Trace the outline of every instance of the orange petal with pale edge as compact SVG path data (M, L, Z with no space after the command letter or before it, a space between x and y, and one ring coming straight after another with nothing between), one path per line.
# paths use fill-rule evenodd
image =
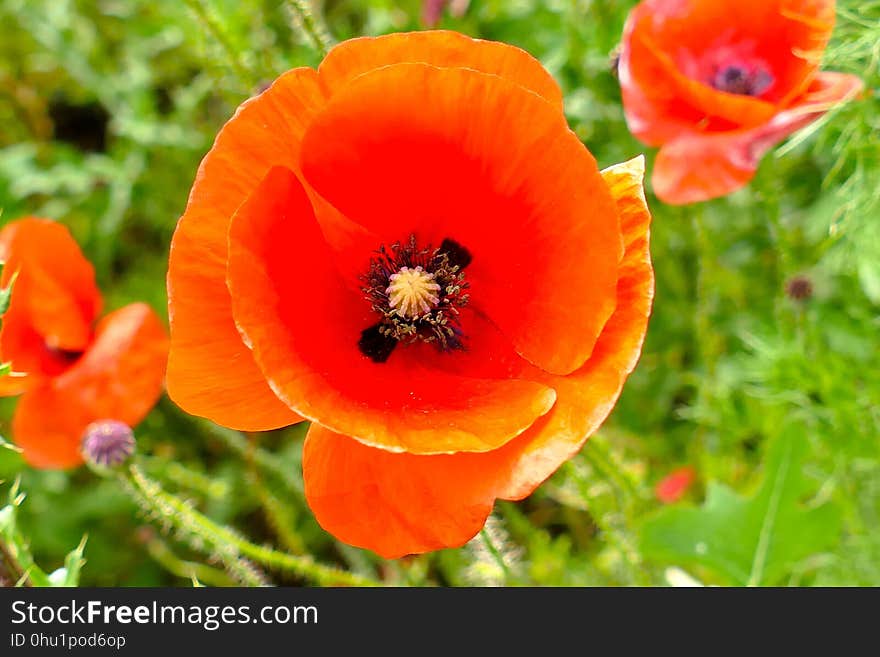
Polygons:
M361 74L387 65L403 63L423 63L443 68L468 68L505 78L539 95L562 110L563 98L559 86L538 60L519 48L503 43L473 39L460 33L449 31L423 31L350 39L334 47L319 67L320 78L335 92Z
M280 167L272 170L251 198L236 212L230 231L228 278L235 319L263 372L277 394L304 417L368 444L393 451L424 453L491 450L513 439L553 406L555 394L547 385L530 381L477 379L448 375L423 368L412 350L398 346L386 363L374 363L357 348L362 331L378 321L362 294L347 287L338 274L302 185L291 171Z
M648 245L650 216L642 188L644 169L643 157L605 170L603 175L618 204L626 249L620 272L617 309L600 337L590 361L579 371L567 377L544 377L560 391L558 405L525 433L495 451L428 456L393 454L370 448L316 425L311 426L304 448L303 465L307 501L323 528L346 542L373 550L387 558L462 545L480 530L496 498L519 499L527 495L579 449L610 412L629 373L636 365L647 326L653 295L653 276Z
M92 338L92 323L99 312L102 301L95 282L94 270L65 226L50 220L30 217L9 223L0 232L0 261L6 262L0 284L5 288L18 271L9 310L4 320L4 327L0 345L4 359L12 360L20 371L38 370L42 355L38 352L47 348L70 351L83 351Z
M703 201L726 195L746 185L754 176L762 157L779 142L792 133L812 123L836 105L857 96L863 87L861 80L853 75L829 72L820 72L808 91L790 107L778 114L766 124L753 129L719 133L691 133L672 141L661 148L656 159L652 180L655 193L663 201L670 204L685 204Z
M125 307L106 316L98 325L94 343L78 362L61 376L25 393L20 400L14 416L12 430L14 442L23 449L24 458L32 465L43 468L67 468L81 464L80 443L84 429L91 422L100 419L115 419L132 426L140 422L155 404L161 393L165 371L168 342L164 329L154 311L144 304L137 303Z
M410 554L463 545L480 530L492 508L498 482L496 473L484 471L480 458L473 454L422 456L392 453L367 446L314 424L310 428L304 445L303 460L305 492L308 503L322 527L344 542L369 549L386 558L395 558Z
M473 70L438 68L424 64L395 64L361 75L333 96L308 129L302 146L302 167L306 181L345 216L365 227L386 244L407 240L414 233L421 244L438 246L446 238L455 240L471 252L473 260L466 270L471 304L487 315L510 339L521 356L545 370L565 375L583 365L613 308L617 268L622 252L616 209L592 156L567 126L558 108L510 81ZM365 264L375 243L361 255Z
M628 376L637 364L645 337L654 295L654 276L649 247L651 215L644 196L644 158L640 157L605 169L602 173L617 203L625 245L625 255L619 270L616 310L606 325L590 359L580 370L566 377L539 378L557 390L558 400L553 410L517 439L497 452L501 462L511 459L507 481L499 496L505 499L520 499L528 495L566 460L579 451L589 436L593 434L610 414Z
M170 397L185 410L238 430L266 430L291 424L302 420L273 394L234 325L226 279L227 239L230 219L274 164L297 168L301 136L317 109L325 102L315 70L302 68L283 74L266 92L242 105L218 135L214 145L201 164L185 211L172 239L168 276L169 312L171 327L171 348L168 367L168 388Z

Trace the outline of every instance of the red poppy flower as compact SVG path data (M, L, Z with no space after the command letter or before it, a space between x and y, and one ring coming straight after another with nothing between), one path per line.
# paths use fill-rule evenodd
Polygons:
M832 107L857 95L863 84L856 76L817 70L835 20L835 0L743 0L733 3L710 0L644 0L631 12L624 33L619 71L627 122L634 135L649 145L660 146L652 179L656 195L667 203L682 204L712 199L732 192L750 182L763 155L786 136L818 119Z
M284 74L265 92L244 104L222 130L203 163L173 239L168 276L171 331L168 383L170 396L186 410L240 430L267 430L309 418L303 463L307 499L321 525L342 540L392 557L463 544L479 530L497 498L522 499L578 449L609 413L640 353L653 292L641 158L600 172L593 157L565 124L559 87L536 60L517 48L446 32L425 32L350 40L334 48L317 71L303 67Z
M683 466L672 471L657 483L655 487L655 494L658 499L665 504L672 504L684 497L690 487L694 482L696 478L696 472L692 466Z
M155 312L143 303L135 303L112 312L96 323L102 303L92 268L65 227L48 219L26 218L7 224L0 232L0 261L6 262L0 282L5 288L17 271L10 305L2 320L0 335L0 361L11 362L13 373L0 378L0 396L21 395L12 423L12 437L30 464L42 468L69 468L83 463L80 447L84 429L94 420L110 418L135 426L151 410L162 390L167 350L167 336Z

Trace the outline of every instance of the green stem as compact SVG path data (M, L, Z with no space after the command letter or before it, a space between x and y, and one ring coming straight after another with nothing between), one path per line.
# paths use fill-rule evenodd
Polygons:
M247 461L252 462L264 470L274 475L301 499L304 493L300 479L292 475L292 469L290 465L285 463L274 454L257 446L247 439L242 433L206 423L204 425L211 434L219 438L227 446Z
M7 547L5 542L2 536L0 536L0 581L2 581L2 586L12 586L20 581L27 586L33 586L27 578L23 579L25 572L11 552Z
M635 486L624 476L619 473L620 468L614 464L610 456L598 446L598 441L592 439L582 453L595 472L607 480L612 491L617 509L615 513L609 513L604 510L590 514L603 534L612 545L617 548L625 561L633 581L639 585L650 585L650 579L643 570L639 553L626 531L614 518L624 518L628 507L620 493L627 494L636 505L641 501L641 496ZM589 491L582 488L586 498L591 499Z
M319 24L309 3L305 0L288 0L288 4L306 34L316 49L322 56L326 56L333 44L333 40L325 28Z
M593 467L601 472L612 484L616 490L625 492L637 504L642 499L642 495L629 477L621 472L621 467L614 463L614 459L600 440L593 438L582 452Z
M503 555L495 545L489 533L484 527L480 533L482 539L488 551L502 571L505 585L510 581L512 575Z
M209 12L200 0L185 0L185 2L196 15L198 19L224 50L229 58L229 62L239 79L252 88L257 86L258 80L245 65L236 49L219 23Z
M691 214L693 230L696 239L697 261L697 269L695 285L695 339L700 360L706 369L706 377L710 380L714 379L715 367L714 348L711 341L712 329L711 306L708 292L707 279L708 272L713 269L715 249L705 225L704 209L702 205L694 208Z
M131 465L127 472L120 473L125 489L136 492L136 498L151 510L162 521L168 523L185 534L202 539L205 543L205 548L210 548L226 563L229 558L244 557L270 568L287 572L320 585L368 586L380 584L375 581L328 566L316 563L311 557L292 555L249 542L234 530L219 524L197 511L190 504L163 490L158 483L148 478L137 465ZM242 564L237 562L237 575L241 576Z
M168 484L187 489L214 500L224 499L230 493L230 485L224 481L217 481L206 475L192 470L178 462L150 456L140 456L140 463L150 475Z
M200 563L184 560L178 557L165 542L156 537L147 543L147 551L154 560L171 573L185 579L197 581L212 586L232 586L236 583L223 571Z
M248 472L247 481L256 493L263 511L270 526L285 549L297 554L304 554L307 550L306 545L295 529L293 516L290 508L282 503L267 486L252 463L248 463Z
M791 245L781 215L781 208L775 180L770 180L768 176L759 176L757 183L763 213L765 217L770 245L774 253L775 272L774 293L774 312L777 322L781 325L786 325L790 323L787 314L783 312L786 280L794 273L791 250Z
M164 491L158 483L146 477L137 466L132 465L128 473L119 473L119 479L122 487L147 514L149 518L160 523L165 533L174 528L184 538L188 540L191 547L221 562L227 571L241 584L252 586L265 586L267 582L264 575L250 563L232 546L222 538L206 530L198 513L193 510L190 503L181 500Z

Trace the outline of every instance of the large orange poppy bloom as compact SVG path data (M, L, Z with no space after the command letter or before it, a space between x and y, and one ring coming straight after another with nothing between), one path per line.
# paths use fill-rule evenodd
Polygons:
M522 499L577 450L608 415L640 353L652 300L653 278L648 249L649 216L642 190L642 158L600 172L593 157L566 125L559 87L537 61L517 48L445 31L353 39L334 48L318 69L300 68L285 73L265 92L244 104L223 128L203 162L172 243L168 279L171 328L168 386L170 396L186 410L239 430L267 430L309 419L303 463L307 499L321 525L340 539L390 557L461 545L479 531L497 498Z
M714 0L644 0L630 14L624 33L619 71L627 122L633 134L648 145L661 146L652 177L655 194L666 203L683 204L717 198L741 188L751 180L763 155L786 136L818 119L832 107L859 94L863 83L853 75L819 71L819 64L834 25L835 0L741 0L733 3Z
M13 373L0 378L0 396L21 395L12 422L12 439L22 449L25 460L35 467L56 469L73 467L84 462L80 449L84 428L97 419L115 419L132 426L140 422L155 404L162 390L167 353L167 335L154 311L142 303L131 304L98 319L102 303L92 268L63 224L44 219L25 218L7 224L0 232L0 261L6 262L0 282L5 288L17 273L10 304L0 329L0 361L11 362Z

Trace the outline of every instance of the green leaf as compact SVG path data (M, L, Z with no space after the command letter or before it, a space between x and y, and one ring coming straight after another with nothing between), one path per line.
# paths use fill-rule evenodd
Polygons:
M9 306L14 285L18 275L17 270L10 279L8 285L4 288L0 288L0 317L7 312ZM2 274L2 266L0 266L0 274Z
M21 448L20 448L13 444L7 441L0 435L0 449L8 449L20 453L22 452Z
M864 260L858 264L858 274L860 283L865 294L875 305L880 305L880 265L874 261Z
M640 536L642 549L646 557L679 565L698 565L714 572L730 583L737 585L774 585L799 562L836 543L841 527L840 510L828 503L815 508L805 508L801 503L804 487L801 467L807 447L805 439L790 428L768 447L764 482L752 497L743 497L724 485L709 484L706 503L701 508L669 507L663 509L644 524Z
M85 561L83 556L86 540L85 536L78 546L67 555L64 566L49 574L39 567L34 560L27 541L17 526L17 510L26 497L19 492L19 482L17 481L10 487L8 504L0 509L0 568L17 576L16 586L22 586L29 582L34 587L74 586L78 584L80 571Z
M56 586L69 587L74 587L78 586L80 574L82 567L85 563L84 550L87 542L88 536L84 535L77 547L67 554L64 567L59 570L64 572L64 576Z

